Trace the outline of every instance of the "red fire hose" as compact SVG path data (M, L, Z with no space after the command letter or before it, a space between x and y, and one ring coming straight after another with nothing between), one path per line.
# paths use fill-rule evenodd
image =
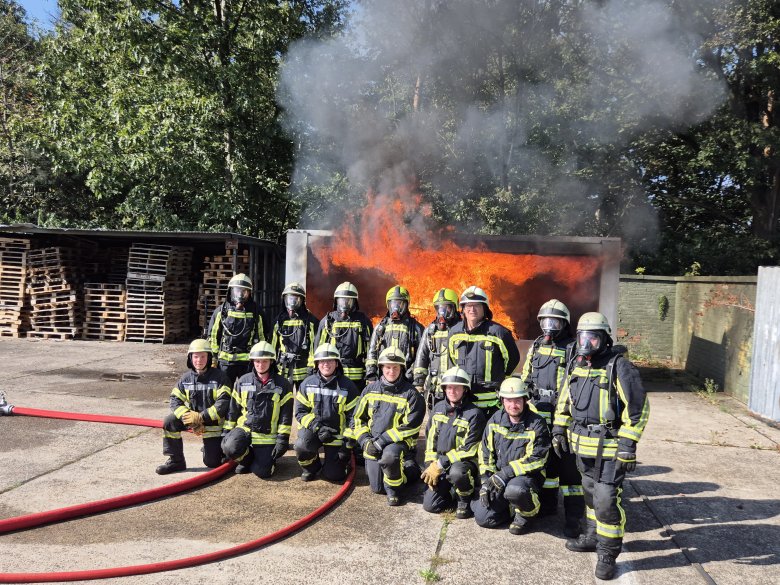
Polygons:
M91 570L49 573L0 573L0 583L28 583L73 581L103 579L169 571L201 565L225 559L252 551L281 539L304 527L334 507L351 489L355 475L355 462L353 457L351 470L343 485L336 494L306 516L281 529L251 541L233 547L196 556L149 564ZM162 491L172 489L171 493L177 493L205 483L223 475L232 468L233 464L229 463L191 479L146 491L51 511L8 519L0 521L1 533L100 512L151 500L166 495ZM160 427L161 423L155 420L48 411L18 407L8 407L6 414L13 414L110 423ZM181 484L190 484L182 489Z

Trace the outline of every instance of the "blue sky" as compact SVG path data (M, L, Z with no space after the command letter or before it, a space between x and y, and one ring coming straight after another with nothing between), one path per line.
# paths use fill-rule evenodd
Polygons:
M52 21L58 13L59 9L56 0L16 0L18 4L24 7L28 15L29 21L37 21L38 25L44 28L52 28Z

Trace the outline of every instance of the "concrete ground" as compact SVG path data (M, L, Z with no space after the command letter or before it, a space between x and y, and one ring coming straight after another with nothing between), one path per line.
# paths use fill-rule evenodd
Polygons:
M780 584L780 431L750 417L741 405L725 396L704 397L689 391L690 380L650 370L645 373L651 401L651 419L638 451L640 466L625 482L626 536L615 582L642 584ZM401 584L435 582L458 584L550 583L555 585L593 583L594 553L569 553L564 547L560 518L539 519L530 535L511 536L506 529L482 530L472 520L457 521L450 515L431 515L422 510L422 486L417 486L408 503L398 508L387 507L384 497L371 494L361 469L354 490L337 508L307 528L274 545L221 562L170 572L123 578L128 583L150 584L182 582L218 584L245 583ZM339 486L320 481L303 484L292 452L286 454L273 481L233 475L189 493L119 511L0 536L0 573L82 570L151 563L210 552L255 539L304 515L336 492ZM186 436L187 472L162 478L153 469L162 462L160 429L17 416L0 418L0 519L121 495L173 482L203 471L197 438ZM170 389L184 368L186 346L1 338L3 373L0 388L16 406L162 419L166 412Z

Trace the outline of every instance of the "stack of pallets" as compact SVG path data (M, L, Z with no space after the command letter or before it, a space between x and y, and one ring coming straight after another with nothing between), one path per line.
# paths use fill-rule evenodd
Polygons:
M207 324L216 306L225 300L227 292L227 286L234 273L249 273L249 252L245 250L237 255L237 269L233 271L233 257L228 250L224 256L204 257L204 267L201 271L202 275L202 282L199 286L198 295L198 315L200 324Z
M52 247L32 250L27 253L27 291L30 297L31 307L31 330L27 335L33 337L71 339L79 336L82 319L82 312L77 293L80 281L79 270L80 253L75 249L63 247Z
M85 339L98 340L123 341L125 336L126 316L125 308L126 298L125 285L109 283L84 283L84 305L85 313L82 337Z
M189 336L190 330L189 318L191 282L192 248L152 244L132 244L128 257L126 287L126 321L125 340L130 341L142 341L169 342Z
M26 256L30 248L30 244L28 240L6 238L0 238L0 336L21 337L29 327L29 307L25 301L26 263Z

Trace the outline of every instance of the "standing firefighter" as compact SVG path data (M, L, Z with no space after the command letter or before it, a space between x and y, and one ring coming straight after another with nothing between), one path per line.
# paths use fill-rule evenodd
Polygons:
M187 357L188 372L183 374L171 392L170 403L171 413L166 416L163 422L163 454L170 458L156 469L156 473L163 475L186 469L181 432L187 428L203 438L203 461L206 466L212 468L219 466L222 459L222 452L220 446L222 427L230 401L229 381L223 371L211 367L212 359L211 348L207 340L197 339L189 345Z
M497 391L502 381L514 371L520 360L520 355L511 332L503 326L493 321L487 295L483 289L475 286L469 286L460 297L460 304L463 317L461 322L452 327L448 344L451 361L471 375L471 390L476 405L484 411L487 419L499 408Z
M622 483L626 473L636 468L636 446L648 421L649 405L637 368L612 347L611 328L605 316L597 311L583 314L578 323L575 348L577 357L560 395L555 413L553 431L553 448L560 457L570 450L575 454L582 477L586 507L586 529L576 540L567 540L566 548L579 552L595 551L599 554L594 576L606 580L614 578L616 560L621 550L625 524L625 514L621 504Z
M528 353L523 370L522 377L532 393L533 403L538 413L543 416L550 427L560 391L564 385L570 351L566 348L575 341L570 332L570 313L565 304L556 299L552 299L542 305L538 313L538 319L542 334L535 340ZM563 496L565 518L564 533L567 537L576 538L579 534L585 509L581 479L573 454L565 452L561 458L555 452L551 452L547 460L545 481L541 494L541 506L540 515L556 515L559 486Z
M418 391L424 392L427 405L430 411L436 402L444 397L440 384L442 374L453 366L448 349L448 341L451 328L461 320L461 316L457 309L458 301L457 293L453 289L442 288L433 296L433 304L437 315L424 331L420 341L414 368L414 384Z
M321 321L315 338L317 346L326 343L335 344L341 357L341 364L345 375L357 385L358 389L362 389L365 385L365 362L373 329L370 321L364 313L359 310L358 297L358 290L351 282L344 282L337 287L334 293L333 310L326 315Z
M374 493L386 493L388 504L393 507L401 504L400 492L403 487L419 478L419 469L413 457L406 458L415 446L425 414L425 405L422 398L403 374L406 366L406 356L398 347L387 347L379 356L378 363L381 369L381 377L367 386L362 393L354 414L352 436L363 451L365 466L371 488Z
M411 381L413 377L413 370L417 349L423 330L421 324L408 313L410 297L408 290L404 286L396 285L387 292L386 299L387 312L375 329L371 338L366 364L367 372L366 377L367 381L374 381L378 378L377 359L384 349L391 347L398 348L404 357L406 377Z
M437 402L430 415L426 432L426 443L425 460L428 465L421 477L429 487L424 496L423 506L426 511L436 513L452 506L454 499L457 503L455 516L460 519L471 517L470 503L478 476L478 450L486 423L483 412L469 400L470 376L463 370L456 367L447 370L441 377L441 386L446 398Z
M511 518L509 533L517 535L527 531L529 520L539 512L539 500L538 495L544 479L544 468L551 442L546 422L530 408L528 389L520 379L511 376L502 382L499 393L503 407L488 420L481 446L479 462L483 481L479 494L479 501L474 503L475 521L482 527L497 527Z
M256 303L251 297L253 285L251 279L242 273L232 277L228 284L227 298L213 313L209 326L209 339L212 351L216 357L219 368L226 373L231 384L240 376L249 371L249 348L254 344L265 339L263 329L263 322Z
M305 290L300 283L291 283L286 286L282 294L284 308L276 318L273 329L272 346L275 347L278 372L292 384L299 384L308 374L310 369L314 368L312 356L318 319L307 310L305 299L306 295Z
M355 384L344 375L340 362L340 357L336 346L332 344L323 344L317 348L313 356L318 371L305 379L299 387L295 414L299 427L295 448L299 463L303 469L301 480L312 481L321 470L324 478L330 481L341 481L346 477L351 451L346 444L351 426L354 409L358 401L360 393ZM324 463L320 461L319 450L322 446L324 453Z
M292 387L287 380L274 372L273 365L275 354L273 347L265 341L254 344L249 354L254 370L242 376L235 383L225 428L228 432L221 443L225 456L239 463L234 472L239 474L251 472L261 478L268 478L274 473L276 461L288 450L291 429L293 405Z

